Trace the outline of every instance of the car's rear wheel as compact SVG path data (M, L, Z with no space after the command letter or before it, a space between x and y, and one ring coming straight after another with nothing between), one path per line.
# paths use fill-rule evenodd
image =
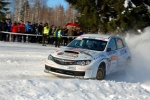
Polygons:
M104 67L102 67L98 68L98 69L96 77L97 80L103 80L105 77L105 71Z

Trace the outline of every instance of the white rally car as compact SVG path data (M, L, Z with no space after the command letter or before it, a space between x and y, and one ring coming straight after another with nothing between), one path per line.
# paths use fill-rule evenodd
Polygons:
M65 47L59 48L53 53L48 56L48 60L45 63L45 72L49 72L56 75L61 76L73 77L82 78L96 78L97 80L101 80L105 78L105 76L111 73L118 71L124 70L124 69L127 65L126 63L130 62L131 58L131 54L127 45L124 38L122 38L119 36L114 36L95 34L85 34L80 36L79 36L70 43Z

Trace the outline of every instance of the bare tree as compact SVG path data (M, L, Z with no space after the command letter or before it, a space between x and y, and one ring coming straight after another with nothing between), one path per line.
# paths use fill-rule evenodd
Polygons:
M34 22L38 23L41 22L45 23L46 22L50 24L48 25L53 25L60 26L62 27L66 25L66 23L75 22L76 22L76 20L77 12L70 6L65 10L63 6L61 5L54 7L48 7L47 3L46 5L47 0L12 0L13 2L14 8L15 6L14 13L14 19L15 21L24 20L24 22L29 21L33 23Z

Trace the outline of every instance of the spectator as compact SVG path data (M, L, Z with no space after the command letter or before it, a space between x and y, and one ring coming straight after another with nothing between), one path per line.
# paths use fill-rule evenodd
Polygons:
M11 27L12 24L10 19L8 19L7 22L7 30L8 32L12 32Z
M51 37L49 41L50 41L50 44L54 44L55 38L54 36L53 38L54 33L56 29L55 25L52 25L50 29L50 37Z
M33 34L33 25L32 27L31 22L28 22L28 34ZM33 36L29 36L28 39L28 41L32 43L33 41Z
M79 35L83 35L83 31L80 29Z
M23 20L20 20L20 22L19 22L20 24L18 25L18 28L19 28L19 32L23 34L25 33L25 25ZM20 41L22 40L22 41L26 42L26 35L21 35L19 37L20 38ZM23 40L22 39L23 39Z
M2 22L2 31L7 31L7 26L8 28L6 21L4 19ZM4 34L6 33L2 34L2 41L6 41L6 34Z
M27 23L25 25L25 31L28 35L29 31L29 21L27 21Z
M50 29L48 26L48 23L45 23L44 29L43 32L43 38L42 36L43 40L42 38L43 42L43 45L41 46L46 46L45 40L46 42L49 35Z
M25 25L23 20L20 20L19 29L20 27L20 33L25 33Z
M12 27L12 32L17 33L18 31L18 26L16 21L12 24L11 29ZM17 35L13 34L11 36L11 41L15 42L16 36Z
M38 34L37 30L38 26L38 23L34 23L32 26L32 34L37 35ZM36 37L38 36L32 36L31 41L33 43L37 42L36 41Z
M67 44L68 38L66 37L68 32L68 29L65 27L63 30L63 36L66 36L64 37L63 38L63 45L66 46Z
M55 47L60 47L60 44L62 35L62 31L60 27L60 25L55 31L54 36L56 40Z
M73 27L72 31L73 29L73 36L77 36L77 32L76 27Z
M7 31L10 32L12 31L11 28L12 23L11 22L9 18L7 21ZM7 35L6 38L7 36L6 41L9 41L9 37L11 42L11 36L12 38L11 34L5 34Z
M33 24L33 34L38 34L38 23L34 23L36 24Z
M68 38L68 43L69 43L73 40L72 37L73 35L74 37L73 31L73 27L68 29L68 33L67 33L69 37Z
M2 31L2 21L0 19L0 31ZM2 34L4 34L0 32L0 41L2 41Z
M38 35L41 35L42 35L43 31L43 26L42 21L38 26ZM42 41L42 37L40 36L38 36L37 39L37 40L40 44Z

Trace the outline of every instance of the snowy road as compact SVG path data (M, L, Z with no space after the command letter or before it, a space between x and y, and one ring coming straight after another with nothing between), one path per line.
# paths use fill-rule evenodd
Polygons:
M0 74L1 72L0 80L15 80L22 79L20 80L31 79L41 79L46 78L53 77L55 76L48 75L43 71L44 69L44 63L47 58L48 54L52 52L51 51L55 49L56 48L50 47L45 47L43 48L40 44L36 44L20 43L15 43L9 42L11 43L5 42L0 42Z
M66 78L60 78L50 74L44 73L44 65L45 61L50 53L54 51L56 48L52 46L48 45L45 47L41 46L41 44L24 43L12 42L0 42L0 100L57 100L112 100L150 100L150 71L149 64L150 66L150 57L146 55L149 53L150 48L150 44L143 44L139 43L138 45L133 44L139 39L135 38L129 39L128 37L128 41L131 47L134 45L134 48L131 48L132 55L134 59L133 60L132 69L127 73L116 73L106 77L106 79L102 81L92 80L86 80ZM149 45L146 48L145 45ZM140 52L142 48L143 52Z

